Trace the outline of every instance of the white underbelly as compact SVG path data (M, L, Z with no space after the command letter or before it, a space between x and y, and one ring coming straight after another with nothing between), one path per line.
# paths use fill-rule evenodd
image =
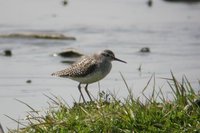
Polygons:
M82 77L71 78L71 79L79 82L84 84L88 84L96 82L104 78L108 73L102 73L99 71L94 73L93 73L86 76Z

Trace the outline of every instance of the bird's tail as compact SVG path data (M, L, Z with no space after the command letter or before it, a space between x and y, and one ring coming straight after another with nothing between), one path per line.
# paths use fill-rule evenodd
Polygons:
M69 76L67 72L66 74L66 70L60 70L62 71L58 71L51 74L53 76L64 77L68 77Z

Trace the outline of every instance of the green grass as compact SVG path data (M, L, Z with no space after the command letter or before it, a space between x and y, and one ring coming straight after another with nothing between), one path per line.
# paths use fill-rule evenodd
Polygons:
M166 79L173 93L174 99L170 101L164 97L161 90L157 91L153 88L151 97L143 96L146 98L145 102L141 102L139 98L135 99L124 78L122 77L129 93L129 96L122 101L111 95L108 99L108 95L103 92L99 95L99 99L94 102L89 102L85 104L81 103L76 103L70 108L64 101L64 100L54 96L51 97L47 96L51 102L49 109L43 112L39 112L35 110L31 107L25 103L31 110L28 114L29 115L26 119L25 124L24 122L16 121L19 125L25 126L23 128L19 128L14 130L9 130L9 132L30 133L115 133L150 132L173 132L177 133L184 132L200 132L200 108L195 99L199 99L199 97L194 91L186 77L183 77L182 81L179 83L172 73L172 79ZM150 79L143 91L145 91L151 79Z

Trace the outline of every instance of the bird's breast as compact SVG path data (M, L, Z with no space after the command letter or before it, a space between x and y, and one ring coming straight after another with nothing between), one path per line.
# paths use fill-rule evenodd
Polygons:
M83 77L77 77L72 79L78 81L84 84L88 84L96 82L104 78L110 71L112 67L112 64L110 63L99 63L99 64L95 70L96 71L94 71Z

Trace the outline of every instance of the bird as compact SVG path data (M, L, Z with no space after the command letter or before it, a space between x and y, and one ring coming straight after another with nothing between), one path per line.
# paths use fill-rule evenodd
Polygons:
M87 94L91 102L92 100L92 98L89 93L88 89L88 85L95 82L99 81L108 75L111 70L112 66L112 61L118 61L123 63L127 63L127 62L120 59L116 58L114 53L110 50L106 49L97 53L95 53L90 56L84 56L74 63L69 67L63 70L61 70L51 74L53 76L61 77L64 78L68 78L73 80L79 82L78 89L80 93L84 103L86 103L86 101L81 90L81 85L84 84L85 84L85 91Z

